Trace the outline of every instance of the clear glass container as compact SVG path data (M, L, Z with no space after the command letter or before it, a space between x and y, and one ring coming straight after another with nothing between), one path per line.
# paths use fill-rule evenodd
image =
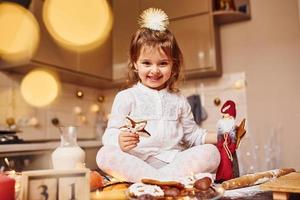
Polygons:
M73 126L61 126L57 127L59 128L61 135L61 142L60 146L56 148L54 152L52 154L52 160L53 168L56 169L73 169L84 168L85 166L85 154L84 150L79 147L77 143L77 127Z

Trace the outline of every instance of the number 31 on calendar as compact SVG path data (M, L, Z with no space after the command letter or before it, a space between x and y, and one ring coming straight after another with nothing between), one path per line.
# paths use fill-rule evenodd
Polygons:
M89 200L90 190L89 181L90 173L89 169L60 170L59 170L49 170L40 170L26 171L22 172L22 200L36 200L40 199L51 200Z

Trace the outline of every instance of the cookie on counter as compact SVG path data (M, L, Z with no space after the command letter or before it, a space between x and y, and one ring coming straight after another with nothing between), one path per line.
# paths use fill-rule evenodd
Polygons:
M141 183L133 183L129 188L129 195L133 197L138 197L147 194L152 196L158 198L164 197L164 193L162 189L158 186L154 185L149 185Z

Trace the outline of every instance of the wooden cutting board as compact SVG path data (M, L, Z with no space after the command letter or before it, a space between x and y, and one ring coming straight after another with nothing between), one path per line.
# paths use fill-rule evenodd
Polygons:
M263 184L259 187L263 190L273 191L273 199L288 199L289 195L289 193L300 193L300 173L298 172L293 172L291 173L286 175L278 178L266 183Z

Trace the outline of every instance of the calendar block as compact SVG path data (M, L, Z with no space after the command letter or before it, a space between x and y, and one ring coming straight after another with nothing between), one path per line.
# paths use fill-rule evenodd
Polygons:
M89 200L90 190L89 179L90 169L59 170L54 170L40 170L26 171L22 173L22 199L25 200L80 200Z

